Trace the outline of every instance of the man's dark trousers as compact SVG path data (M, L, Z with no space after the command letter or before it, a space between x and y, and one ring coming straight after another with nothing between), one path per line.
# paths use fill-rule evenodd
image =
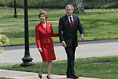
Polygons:
M74 65L75 55L76 45L75 47L73 42L72 46L67 47L65 48L67 55L67 73L66 71L67 77L71 77L75 76Z

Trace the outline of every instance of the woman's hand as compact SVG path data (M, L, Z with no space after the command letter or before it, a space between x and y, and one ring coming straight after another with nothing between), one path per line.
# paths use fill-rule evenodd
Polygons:
M43 52L42 49L43 48L38 48L39 52Z

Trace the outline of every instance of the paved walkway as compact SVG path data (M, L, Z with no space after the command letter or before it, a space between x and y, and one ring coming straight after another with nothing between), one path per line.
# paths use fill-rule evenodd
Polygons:
M117 55L118 57L118 39L114 39L116 40L105 40L95 41L91 41L79 42L79 45L76 50L76 58L81 58L94 57L109 56L115 56ZM5 50L3 52L1 57L0 58L0 65L16 64L22 63L22 59L24 55L24 46L12 46L8 47L5 47ZM57 61L60 60L66 60L67 58L66 59L66 54L64 48L60 45L62 44L57 43L53 44L56 46L54 46L56 57L57 57ZM43 61L41 59L40 53L39 53L37 48L36 45L31 45L30 48L31 57L33 58L33 62L39 62Z
M118 56L118 39L113 39L115 40L106 40L92 41L78 42L80 43L78 48L76 50L76 58L82 58L93 57L110 56ZM24 46L12 46L8 47L4 47L5 49L4 53L3 51L1 58L0 56L0 64L1 66L4 65L18 64L22 63L22 62L21 58L22 59L24 55ZM16 78L17 79L38 79L37 74L38 73L24 72L14 71L4 70L0 70L0 77ZM64 48L58 43L53 44L55 45L55 53L58 61L59 60L66 60L66 54ZM33 62L39 62L41 61L41 57L36 47L36 45L31 45L30 48L31 57L33 58ZM62 79L66 78L65 76L53 75L53 78L56 79ZM84 77L80 78L81 79L90 79L88 78L82 78Z
M16 71L4 70L0 69L0 77L10 78L15 79L39 79L37 73L28 72ZM50 76L54 79L67 79L66 76L60 75L52 75ZM81 77L78 79L96 79L94 78ZM43 79L46 79L46 74L43 74Z

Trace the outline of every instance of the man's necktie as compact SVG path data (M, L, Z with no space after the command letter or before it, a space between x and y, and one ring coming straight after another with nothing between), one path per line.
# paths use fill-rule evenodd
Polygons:
M70 17L70 22L72 30L74 26L73 24L72 17Z

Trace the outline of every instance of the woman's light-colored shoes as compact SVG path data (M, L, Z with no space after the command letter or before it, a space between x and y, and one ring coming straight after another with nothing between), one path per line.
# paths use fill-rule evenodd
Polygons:
M53 79L48 76L47 77L47 78L48 79Z
M38 74L38 77L41 79L42 79L42 75ZM49 77L49 76L45 76L48 78L46 79L53 79Z

